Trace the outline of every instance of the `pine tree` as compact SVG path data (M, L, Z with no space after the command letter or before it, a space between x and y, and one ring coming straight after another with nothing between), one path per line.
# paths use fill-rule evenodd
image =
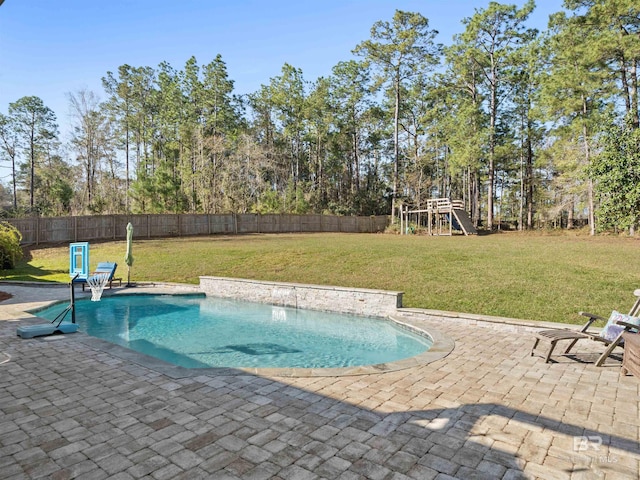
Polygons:
M31 211L35 211L36 204L35 199L37 176L37 170L40 164L51 151L52 143L57 142L58 128L55 114L50 108L46 107L40 98L33 96L23 97L9 105L9 116L13 119L26 159L24 166L28 172L26 181L29 191L29 206Z
M393 139L394 150L393 157L392 194L392 218L395 218L396 202L401 187L400 182L401 161L399 139L400 115L403 87L404 83L419 74L425 72L439 62L440 46L434 43L434 39L438 32L430 29L428 19L417 13L396 10L392 22L377 21L371 29L371 39L360 43L354 50L355 54L364 56L377 71L377 81L380 86L385 85L393 99L393 124L394 128Z

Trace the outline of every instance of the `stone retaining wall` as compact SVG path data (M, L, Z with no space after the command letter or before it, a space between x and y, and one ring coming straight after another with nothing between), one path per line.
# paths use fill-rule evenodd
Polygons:
M295 308L346 313L366 316L385 317L396 313L397 309L402 307L402 292L350 288L252 280L218 277L200 276L200 290L210 296L239 299Z

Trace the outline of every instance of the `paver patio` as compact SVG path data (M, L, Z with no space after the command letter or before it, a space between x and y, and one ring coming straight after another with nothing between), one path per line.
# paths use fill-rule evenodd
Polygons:
M602 368L570 358L560 358L557 363L545 364L542 358L529 356L532 338L527 328L405 310L402 314L407 321L445 333L455 340L455 349L445 358L429 364L388 373L335 377L277 378L235 372L231 374L199 373L179 378L117 356L82 333L24 340L16 336L17 325L29 322L21 312L47 300L67 297L66 288L1 285L0 289L15 295L0 305L0 478L5 479L202 479L439 479L638 479L640 470L639 379L621 375L619 361L612 359ZM592 358L599 346L584 341L579 351Z

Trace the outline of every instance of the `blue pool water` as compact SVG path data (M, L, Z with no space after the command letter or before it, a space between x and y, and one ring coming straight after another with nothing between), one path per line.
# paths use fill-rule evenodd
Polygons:
M76 302L76 315L79 330L90 335L163 360L176 365L189 368L234 367L282 368L325 368L369 365L390 362L414 356L428 350L431 345L429 338L414 334L386 320L289 308L195 295L122 295L102 298L99 302L80 300ZM36 313L40 317L52 319L65 308L65 304L58 304Z

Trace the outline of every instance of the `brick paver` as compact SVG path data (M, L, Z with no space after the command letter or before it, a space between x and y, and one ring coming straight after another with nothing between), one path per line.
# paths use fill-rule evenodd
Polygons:
M208 370L180 378L121 358L81 334L35 339L20 339L15 333L24 309L46 300L65 297L66 290L58 288L3 287L15 296L0 307L0 365L0 477L4 479L66 478L153 479L185 478L244 479L468 479L637 479L640 475L639 379L622 376L616 360L601 368L574 359L561 358L558 363L545 364L541 358L529 356L531 334L514 326L407 312L406 321L443 332L455 340L455 349L445 358L429 364L386 373L337 377L278 378L226 371L222 374ZM580 352L596 347L584 342Z

